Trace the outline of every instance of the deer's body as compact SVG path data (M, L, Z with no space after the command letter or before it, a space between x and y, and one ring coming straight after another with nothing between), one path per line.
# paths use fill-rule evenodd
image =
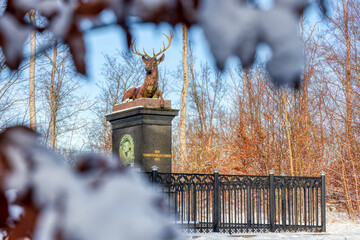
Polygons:
M157 65L158 65L157 61L161 61L160 62L164 59L164 54L159 60L153 59L146 59L144 56L142 59L146 65L146 76L143 84L139 87L135 87L131 88L125 93L123 98L122 101L124 101L127 99L133 99L133 100L141 98L159 98L160 96L160 103L162 107L164 103L164 100L162 96L162 92L158 90L158 69Z
M145 68L146 72L146 76L143 84L139 87L133 87L126 91L122 99L122 101L129 99L133 99L133 100L141 98L160 98L160 104L162 108L164 105L164 101L161 90L159 92L158 82L159 78L158 73L158 65L164 60L165 56L164 53L158 60L157 57L159 55L169 48L173 36L172 32L170 37L168 37L164 34L169 40L169 45L158 53L151 57L144 52L144 54L139 53L136 49L134 51L134 45L135 39L131 45L131 50L136 54L142 56L142 61L146 64Z

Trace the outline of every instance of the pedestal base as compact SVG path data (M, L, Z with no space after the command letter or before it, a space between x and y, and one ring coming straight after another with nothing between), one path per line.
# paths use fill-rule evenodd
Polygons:
M165 108L160 108L160 99L139 99L127 103L116 105L113 113L106 115L106 119L111 123L113 132L112 141L113 139L113 152L119 155L123 163L140 167L142 171L151 171L151 167L157 165L159 172L171 172L171 134L172 130L171 123L174 117L178 115L178 110L171 109L171 105L170 101L165 101Z

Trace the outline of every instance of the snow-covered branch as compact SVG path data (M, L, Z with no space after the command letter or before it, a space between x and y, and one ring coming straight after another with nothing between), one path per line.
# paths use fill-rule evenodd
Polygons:
M140 173L135 172L119 165L120 161L114 157L113 159L94 155L85 156L78 160L75 170L65 166L59 156L38 144L36 132L24 127L12 127L0 133L0 207L1 211L0 224L0 229L6 230L9 240L30 237L37 240L69 240L73 239L92 240L104 239L109 240L127 239L132 240L162 240L179 239L179 235L170 221L167 217L166 204L161 196L155 193ZM21 206L24 210L19 219L11 219L10 204ZM18 193L12 199L4 197L9 189Z
M189 26L197 24L203 28L219 68L223 67L227 58L232 55L240 57L243 67L250 67L254 61L257 44L262 42L267 43L273 51L273 56L267 65L267 69L275 84L298 87L304 59L302 43L297 35L297 27L298 19L313 0L275 0L273 9L264 11L254 5L254 1L240 0L229 0L225 1L207 0L93 0L8 0L4 14L0 18L0 44L6 57L8 66L13 69L17 69L23 58L23 46L26 39L33 30L41 32L45 30L51 31L55 38L63 40L70 48L77 71L86 75L85 55L86 51L81 23L85 19L93 24L94 28L100 26L106 26L106 23L101 24L100 13L104 10L112 10L116 17L117 24L124 29L129 46L132 38L125 20L130 16L136 16L144 22L167 22L171 24L184 23ZM40 16L45 18L48 24L44 27L35 26L27 20L26 14L34 8ZM321 9L325 8L324 0L317 0Z

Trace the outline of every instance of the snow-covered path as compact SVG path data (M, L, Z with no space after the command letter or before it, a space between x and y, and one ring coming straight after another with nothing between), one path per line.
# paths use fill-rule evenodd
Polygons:
M326 233L308 233L304 232L298 233L267 233L255 234L257 233L241 234L242 233L232 235L228 234L215 233L201 234L186 234L187 240L195 239L193 240L238 240L242 239L259 240L277 239L304 240L360 240L360 223L349 221L345 222L338 222L328 223Z
M306 232L290 233L240 233L229 235L231 234L215 233L205 233L187 234L181 239L188 240L238 240L242 239L257 240L272 240L276 239L291 240L360 240L360 222L355 222L348 219L347 218L345 213L339 213L335 214L333 213L327 212L328 219L327 220L327 233L310 233ZM2 235L0 231L0 239L2 239Z

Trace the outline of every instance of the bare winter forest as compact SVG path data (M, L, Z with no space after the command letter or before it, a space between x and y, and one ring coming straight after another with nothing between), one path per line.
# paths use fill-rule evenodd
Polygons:
M244 71L240 68L229 68L225 70L229 77L226 81L220 74L205 63L200 68L194 69L193 58L190 57L190 82L188 102L190 109L187 120L187 162L181 161L178 134L174 134L173 154L175 162L174 171L181 172L211 173L214 168L219 168L221 173L235 174L267 175L272 168L278 174L284 173L291 176L319 176L321 171L325 171L327 178L327 192L328 206L347 212L353 218L359 217L360 211L360 157L359 153L360 143L359 127L360 101L360 72L359 57L360 5L359 1L344 0L340 1L332 1L330 15L312 25L300 21L299 32L304 44L305 65L302 75L302 88L298 91L274 87L268 77L264 67L260 64L248 71Z
M280 77L278 73L257 55L252 68L242 68L252 64L251 57L244 56L244 49L235 54L243 60L238 65L225 65L227 56L223 57L209 39L216 59L217 67L198 59L192 46L192 38L188 42L188 71L184 71L180 58L178 70L170 72L160 68L160 86L166 94L179 97L173 103L173 107L179 107L184 72L189 72L186 118L185 148L180 146L180 118L173 120L173 172L212 173L214 168L219 168L221 174L237 174L266 175L273 169L277 175L283 173L290 176L320 176L321 171L326 171L327 203L331 209L347 212L352 219L360 218L360 29L360 2L356 0L328 0L328 13L310 22L305 14L297 24L297 31L305 48L297 48L304 56L305 63L301 69L301 86L297 89ZM102 70L102 81L97 83L97 95L93 97L81 91L86 82L81 74L85 74L83 43L79 39L80 31L71 27L69 33L56 36L63 38L64 42L58 41L45 31L24 41L25 45L36 59L26 59L21 64L17 56L22 53L10 54L3 50L0 56L0 130L15 125L29 125L41 134L43 143L61 153L70 163L78 152L111 153L111 128L104 116L112 111L114 105L119 104L125 91L130 87L139 85L143 80L144 67L140 59L126 51L117 51L112 55L105 55L105 63ZM157 22L164 19L172 24L183 22L189 27L197 22L190 17L174 16L171 22L165 13L153 12L149 6L148 14L138 15L145 21ZM48 19L28 14L28 22L35 22L39 28L47 24ZM290 74L296 72L284 62L274 63L277 70ZM3 49L13 48L10 40L3 37L0 42ZM208 38L212 38L206 30L211 29L204 20L200 21ZM85 7L89 15L98 13L95 9L103 7L97 4L92 11ZM9 1L0 1L2 14L5 10ZM5 36L6 29L0 24L0 35ZM285 35L280 44L288 44ZM36 80L36 85L31 89L31 80ZM34 30L23 27L26 34ZM273 51L273 57L283 53ZM116 13L120 20L124 13ZM19 39L23 36L19 34L14 38ZM294 85L300 82L294 79ZM93 28L100 27L94 24ZM16 70L10 71L8 67Z

